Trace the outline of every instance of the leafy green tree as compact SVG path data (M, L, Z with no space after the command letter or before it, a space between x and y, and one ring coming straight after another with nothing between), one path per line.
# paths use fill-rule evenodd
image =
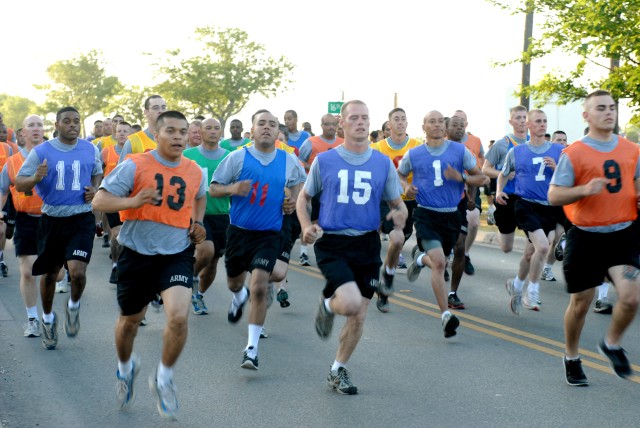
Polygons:
M65 106L73 106L78 109L83 123L86 117L104 110L108 103L108 99L121 91L122 85L116 76L108 76L103 66L102 53L96 50L92 50L85 54L81 54L71 60L58 61L47 68L47 72L52 83L33 86L37 89L47 91L44 109L48 112L55 112Z
M37 113L38 109L36 103L29 99L17 96L13 96L6 94L0 94L0 111L3 115L4 123L9 127L13 128L14 130L22 127L22 122L28 115Z
M116 114L122 115L126 121L132 125L135 124L139 124L144 127L145 125L145 117L143 112L144 108L144 101L146 97L153 93L151 90L135 86L125 88L110 98L107 105L103 110L107 112L112 116Z
M213 27L202 27L195 30L197 40L201 48L201 54L190 58L182 58L180 50L167 51L168 57L160 68L162 74L167 77L165 81L156 87L156 92L162 95L171 107L180 109L188 115L207 114L219 120L223 130L228 118L242 110L252 96L259 94L267 97L274 96L278 91L285 90L287 84L291 83L290 74L294 67L285 57L273 58L267 55L263 45L249 40L248 33L236 28L220 29Z
M519 58L499 65L504 65L519 62L529 63L552 53L561 53L577 59L573 68L554 69L545 73L539 82L520 88L518 95L529 95L543 103L555 97L561 104L581 99L594 89L602 88L611 91L615 99L628 99L628 104L634 112L634 121L640 124L640 2L627 0L535 0L533 4L540 31L533 38L529 47ZM499 0L488 0L496 5L516 13L525 13L528 1L524 0L516 3ZM593 72L594 68L602 73Z

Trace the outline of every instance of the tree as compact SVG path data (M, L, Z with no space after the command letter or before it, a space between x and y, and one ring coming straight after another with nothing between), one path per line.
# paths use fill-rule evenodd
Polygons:
M540 34L532 38L529 48L517 59L498 65L504 65L519 62L529 63L552 53L562 53L576 58L573 69L552 70L544 74L538 82L528 87L520 88L518 95L523 94L529 95L544 103L555 97L558 103L565 103L581 99L594 89L602 88L611 91L615 99L628 99L628 104L634 112L634 121L640 124L640 2L629 0L534 0L534 12L541 17ZM516 13L526 12L527 0L523 0L519 6L512 3L504 3L500 0L488 0L495 4Z
M145 126L144 105L144 101L147 96L153 93L150 89L142 88L138 86L131 86L124 89L109 99L107 105L104 110L113 114L121 114L125 120L132 125L135 124L139 124L144 127Z
M34 114L38 112L38 108L35 102L29 99L17 96L13 96L6 94L0 94L0 112L3 113L4 123L9 127L13 128L14 130L22 127L23 120L30 114Z
M121 90L122 86L117 77L107 75L101 60L103 54L99 51L92 50L85 54L80 54L76 59L59 61L47 67L47 72L53 84L33 85L36 89L48 91L44 107L47 112L55 112L65 106L73 106L79 110L82 124L85 118L95 113L103 111L108 103L108 99Z
M275 95L279 90L284 90L291 81L289 75L294 67L285 57L272 58L267 55L263 45L249 40L247 33L237 28L221 29L214 27L202 27L195 30L197 40L202 47L200 56L182 59L180 50L167 51L166 65L160 67L161 73L167 76L167 80L156 87L156 92L162 95L170 105L180 109L187 114L194 115L206 113L219 120L223 130L229 117L241 111L252 96L259 94L268 97Z

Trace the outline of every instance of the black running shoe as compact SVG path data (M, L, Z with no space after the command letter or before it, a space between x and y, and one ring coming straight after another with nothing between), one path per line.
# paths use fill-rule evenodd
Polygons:
M571 386L588 386L588 382L587 378L582 369L581 359L573 360L568 360L564 356L563 359L565 370L566 382Z
M615 374L619 377L625 379L631 376L633 372L629 362L625 354L626 353L623 348L615 349L609 349L605 344L602 338L598 344L598 351L609 360L609 363Z

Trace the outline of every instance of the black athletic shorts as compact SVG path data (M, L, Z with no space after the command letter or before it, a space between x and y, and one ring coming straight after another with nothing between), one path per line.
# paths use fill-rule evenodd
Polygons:
M459 210L452 212L439 212L417 207L414 212L414 216L416 231L418 245L421 251L427 251L422 244L422 240L440 242L445 255L449 254L457 241L460 231L462 220L462 216Z
M326 279L326 283L323 292L324 298L330 298L339 287L349 282L355 282L364 298L371 299L378 288L380 267L382 263L380 256L381 244L378 232L372 231L360 236L349 236L326 233L313 244L318 267Z
M92 252L95 230L95 219L92 211L67 217L54 217L44 214L40 217L37 237L38 257L34 263L32 272L34 276L53 272L54 268L63 266L64 262L70 260L78 260L89 264Z
M183 286L192 289L193 282L194 246L190 245L180 253L165 255L144 255L124 246L118 262L118 271L117 298L122 315L132 315L138 313L161 292L174 286Z
M515 203L519 196L513 194L508 195L507 205L502 205L496 202L494 215L495 221L500 233L505 234L509 234L515 232L517 225L515 213Z
M515 214L518 227L526 233L541 229L543 230L546 236L551 231L555 230L559 215L557 211L562 211L561 207L540 204L524 200L519 198L515 205Z
M497 187L497 179L495 178L490 178L490 182L489 185L485 185L484 188L484 194L487 196L491 196L491 195L495 196Z
M407 209L408 214L404 229L403 230L405 242L410 238L413 233L414 222L413 219L413 213L417 205L416 200L405 200L404 202ZM390 209L387 203L383 201L380 206L381 226L381 233L389 234L394 228L394 224L392 220L387 220L386 217L390 210Z
M468 233L468 223L467 214L468 198L466 194L460 201L457 208L460 216L460 228L459 232L465 235L469 234Z
M33 216L23 212L17 212L15 223L15 232L13 238L16 256L38 255L37 244L38 227L40 216Z
M218 215L205 215L203 221L206 232L206 240L214 242L214 257L218 258L224 255L226 248L227 231L230 223L229 216L228 214L222 214Z
M282 261L288 264L291 256L290 253L296 240L300 237L301 231L301 226L295 210L292 214L284 215L282 225L281 232L282 246L281 251L277 259Z
M320 207L320 194L317 194L311 198L311 214L310 219L312 222L317 221L319 217Z
M110 228L114 228L123 224L120 217L120 213L119 212L116 212L112 213L105 213Z
M633 223L632 225L620 231L605 233L588 232L573 226L566 233L566 244L564 252L563 267L567 289L568 293L577 293L598 286L608 274L608 269L614 266L629 265L640 269L640 233L637 225Z
M228 277L233 278L238 276L246 271L250 272L257 268L264 270L271 273L275 265L276 260L281 252L282 246L282 239L280 231L256 231L240 228L231 224L228 229L227 240L227 246L225 256L225 266Z

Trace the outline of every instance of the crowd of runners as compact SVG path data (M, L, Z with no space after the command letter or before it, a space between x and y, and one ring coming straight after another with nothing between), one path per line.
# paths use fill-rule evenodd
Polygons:
M378 311L388 313L396 272L406 269L407 281L416 281L424 268L439 307L444 338L455 336L460 322L454 311L466 309L459 292L463 276L476 272L469 254L480 226L481 188L487 197L487 223L497 225L502 251L511 252L517 228L526 234L526 246L513 276L505 285L511 312L541 311L540 280L555 281L551 265L561 259L570 300L564 316L566 382L574 387L588 385L578 352L581 332L596 293L595 312L613 315L598 347L618 377L631 377L632 369L620 342L635 315L640 297L640 245L637 221L640 168L638 146L615 134L617 105L609 93L600 89L585 97L583 119L590 125L583 137L569 145L564 131L548 134L545 111L516 106L509 111L510 133L492 142L486 154L479 138L467 131L467 115L460 109L448 117L434 109L423 118L424 140L408 137L406 112L401 108L391 110L381 129L372 132L367 104L357 100L345 102L339 115L322 115L319 135L312 134L310 122L299 129L296 111L285 111L282 124L274 113L264 109L254 113L247 133L240 119L230 121L230 138L223 140L220 121L202 116L189 121L180 111L168 110L164 98L153 94L143 103L147 128L135 127L119 115L96 122L91 137L82 140L80 114L73 106L57 111L54 137L45 140L43 118L30 114L16 132L0 122L0 190L4 198L3 221L0 225L0 275L9 276L3 252L6 239L13 239L20 269L20 289L26 310L25 337L41 337L43 347L51 351L57 347L59 321L68 338L79 334L81 301L96 234L109 249L112 266L108 281L116 285L120 313L115 325L117 405L124 411L134 403L140 360L133 347L149 303L166 314L161 360L148 380L161 416L175 418L179 412L173 370L186 342L189 314L207 315L206 293L216 277L219 260L223 258L230 299L228 322L238 323L246 311L248 339L242 353L241 368L259 370L259 340L269 336L264 327L267 311L275 300L283 309L291 305L286 283L292 248L300 238L299 264L309 266L309 246L326 281L315 316L315 330L322 340L330 337L336 314L346 318L339 337L335 359L326 378L330 388L343 395L358 393L346 367L361 338L370 300L375 298ZM52 309L55 293L69 293L62 321ZM414 232L417 243L407 264L401 253ZM618 296L614 306L608 299L609 283L614 285ZM390 242L382 255L381 238Z

